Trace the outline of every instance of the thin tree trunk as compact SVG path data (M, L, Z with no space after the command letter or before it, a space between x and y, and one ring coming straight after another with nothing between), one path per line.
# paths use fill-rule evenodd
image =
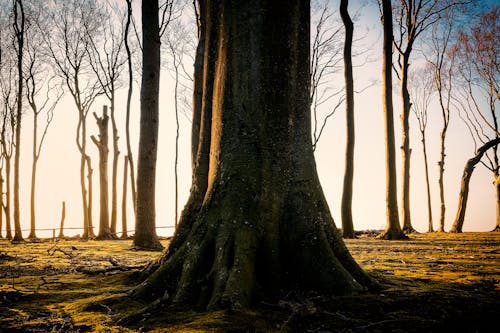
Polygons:
M496 219L496 225L493 231L500 232L500 176L497 171L496 175L495 182L494 182L496 198L496 214L497 212Z
M432 205L430 188L429 173L428 162L427 151L425 135L425 130L423 130L422 132L421 130L422 140L422 144L424 159L425 174L426 184L427 197L428 219L428 232L434 232L433 223Z
M401 170L402 178L401 196L402 208L402 228L403 232L408 233L416 232L411 223L410 198L410 164L411 160L410 137L409 119L411 106L410 103L410 98L408 88L409 55L411 51L411 47L409 45L403 57L403 64L401 74L401 89L402 103L403 107L401 116L402 134L401 156L402 158L402 172Z
M58 238L61 239L65 238L64 237L64 225L66 214L66 205L64 200L62 203L61 213L60 230Z
M99 173L100 195L100 207L99 231L97 239L102 240L111 239L116 236L110 231L109 209L109 201L108 192L109 188L108 183L108 156L109 152L108 143L108 127L109 117L107 111L107 106L103 106L103 113L102 117L98 117L94 112L94 116L99 130L99 139L95 138L95 135L90 137L99 150Z
M128 163L128 157L126 154L124 157L123 182L122 199L122 234L121 238L124 239L128 238L127 223L127 193Z
M444 232L445 218L446 209L445 198L444 185L445 155L446 157L445 148L445 140L448 124L446 121L443 125L440 136L441 140L440 159L438 163L438 167L439 175L438 181L440 194L440 220L438 230L438 232Z
M179 143L179 125L178 102L178 86L179 76L178 67L176 64L176 57L175 52L172 52L174 57L175 76L174 97L174 104L176 125L175 148L174 176L175 180L175 203L174 212L175 210L174 225L177 229L178 219L178 165Z
M38 122L38 114L35 110L33 113L33 137L32 160L31 187L30 198L30 233L28 237L30 239L37 239L36 232L36 209L35 205L36 183L36 177L38 157L37 154L37 144L38 138L37 140Z
M93 224L93 216L92 218L93 212L93 183L92 179L93 171L91 164L91 159L89 155L85 155L85 160L87 167L87 173L88 195L88 206L87 206L89 222L89 237L91 238L95 238L95 234Z
M21 229L20 214L20 206L19 193L20 185L19 181L20 173L21 137L22 124L23 100L23 85L24 81L23 76L23 52L25 32L25 15L22 0L14 0L14 28L16 36L17 50L18 83L17 98L17 107L15 127L15 146L14 169L14 210L13 212L15 233L12 242L19 242L23 241L23 237Z
M135 217L137 214L137 198L136 185L134 163L133 152L132 154L130 135L130 118L131 100L133 89L133 78L132 57L130 48L128 42L128 34L130 26L132 13L132 6L131 4L132 0L126 0L128 9L127 14L127 19L124 37L125 43L125 47L127 54L128 73L129 73L128 87L126 109L126 137L127 151L128 159L130 167L130 179L132 195L132 199L134 210Z
M353 23L348 12L348 0L341 0L340 5L340 14L345 27L344 60L344 74L346 90L346 142L345 168L342 199L341 210L343 238L356 238L355 233L352 216L353 177L354 171L354 152L355 140L354 105L354 90L353 83L352 60Z
M12 239L11 218L11 162L11 158L9 157L5 157L5 167L6 181L5 200L5 204L4 208L6 219L6 239L10 240Z
M458 207L455 219L451 229L450 230L451 233L461 233L463 227L467 203L468 199L469 189L469 185L472 174L475 167L479 162L488 149L495 147L500 143L500 138L496 138L490 141L489 141L482 146L476 151L475 156L471 158L466 162L463 173L460 190L458 202Z
M400 226L397 199L397 183L395 153L394 120L393 115L392 88L392 57L393 35L392 8L390 0L382 0L382 19L384 33L383 48L383 61L382 75L383 79L382 83L383 95L384 123L386 156L385 160L386 170L386 229L377 237L385 239L402 239L407 238L402 231Z
M163 249L156 233L156 226L155 189L158 130L159 115L158 110L160 67L160 45L158 11L158 0L142 0L143 49L143 70L141 86L141 110L137 181L137 211L135 227L134 246L138 248L153 249Z
M110 115L112 132L113 148L112 172L111 187L112 188L111 195L111 210L110 231L113 236L116 237L117 213L117 179L118 161L120 153L118 145L118 130L116 125L115 114L115 109L114 82L112 83L111 102L111 108Z
M3 167L0 167L0 239L4 238L3 237L2 235L3 221L4 221L3 216L4 208L3 193L3 186L4 182L3 173Z

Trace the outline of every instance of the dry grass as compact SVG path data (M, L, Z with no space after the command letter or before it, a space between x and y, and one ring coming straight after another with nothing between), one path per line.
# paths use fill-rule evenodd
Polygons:
M292 295L278 303L260 304L250 311L241 312L223 311L208 313L165 310L153 315L145 314L126 326L118 326L117 320L128 316L145 306L122 296L135 283L132 272L113 271L106 274L84 274L78 271L113 267L112 262L125 266L140 266L159 256L158 252L135 251L130 248L131 241L69 241L32 243L13 245L5 240L0 240L0 331L11 332L134 332L142 331L163 332L405 332L439 332L453 330L463 332L488 332L489 324L495 324L500 312L500 233L478 233L446 234L412 234L410 241L384 241L365 236L346 242L353 255L363 267L377 278L385 288L380 293L331 298L306 295Z

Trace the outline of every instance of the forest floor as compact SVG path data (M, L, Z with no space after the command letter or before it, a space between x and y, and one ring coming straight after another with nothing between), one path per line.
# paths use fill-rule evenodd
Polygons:
M155 314L145 313L132 323L120 327L117 320L126 317L145 306L122 295L136 283L134 277L140 267L159 256L158 252L138 251L131 249L131 241L94 241L62 240L56 243L49 241L13 245L6 240L0 240L0 332L324 332L498 332L500 313L500 233L477 233L455 234L436 233L428 234L412 234L409 241L386 241L374 239L372 234L363 234L358 239L345 241L357 261L384 286L381 292L341 297L319 297L290 294L284 299L275 303L262 303L248 311L181 312L166 308Z

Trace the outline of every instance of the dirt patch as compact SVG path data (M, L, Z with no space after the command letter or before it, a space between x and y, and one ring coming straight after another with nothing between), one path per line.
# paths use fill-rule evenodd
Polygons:
M412 234L409 241L386 241L374 239L371 234L364 234L354 240L346 240L346 244L357 261L383 284L384 288L380 293L331 298L323 295L303 295L292 292L282 300L258 303L253 310L239 312L231 311L201 312L159 308L153 312L140 312L146 305L128 299L125 294L135 283L135 271L107 270L117 266L140 267L161 255L157 252L137 251L131 249L131 241L70 241L30 243L14 245L0 239L0 332L136 332L140 331L163 332L411 332L439 332L455 330L461 332L493 332L500 310L500 233L474 233L452 234L435 233L430 234ZM117 325L122 318L135 318L125 324ZM105 272L100 274L88 274L89 269ZM87 274L79 272L79 268L87 268Z

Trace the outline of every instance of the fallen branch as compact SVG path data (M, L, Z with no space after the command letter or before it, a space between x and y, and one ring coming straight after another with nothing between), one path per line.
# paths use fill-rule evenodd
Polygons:
M119 264L117 260L114 258L109 258L109 260L108 260L112 265L111 267L97 268L93 268L86 266L80 266L76 267L76 271L79 272L90 275L104 274L115 271L124 271L137 270L143 268L143 265L133 266L128 266Z

